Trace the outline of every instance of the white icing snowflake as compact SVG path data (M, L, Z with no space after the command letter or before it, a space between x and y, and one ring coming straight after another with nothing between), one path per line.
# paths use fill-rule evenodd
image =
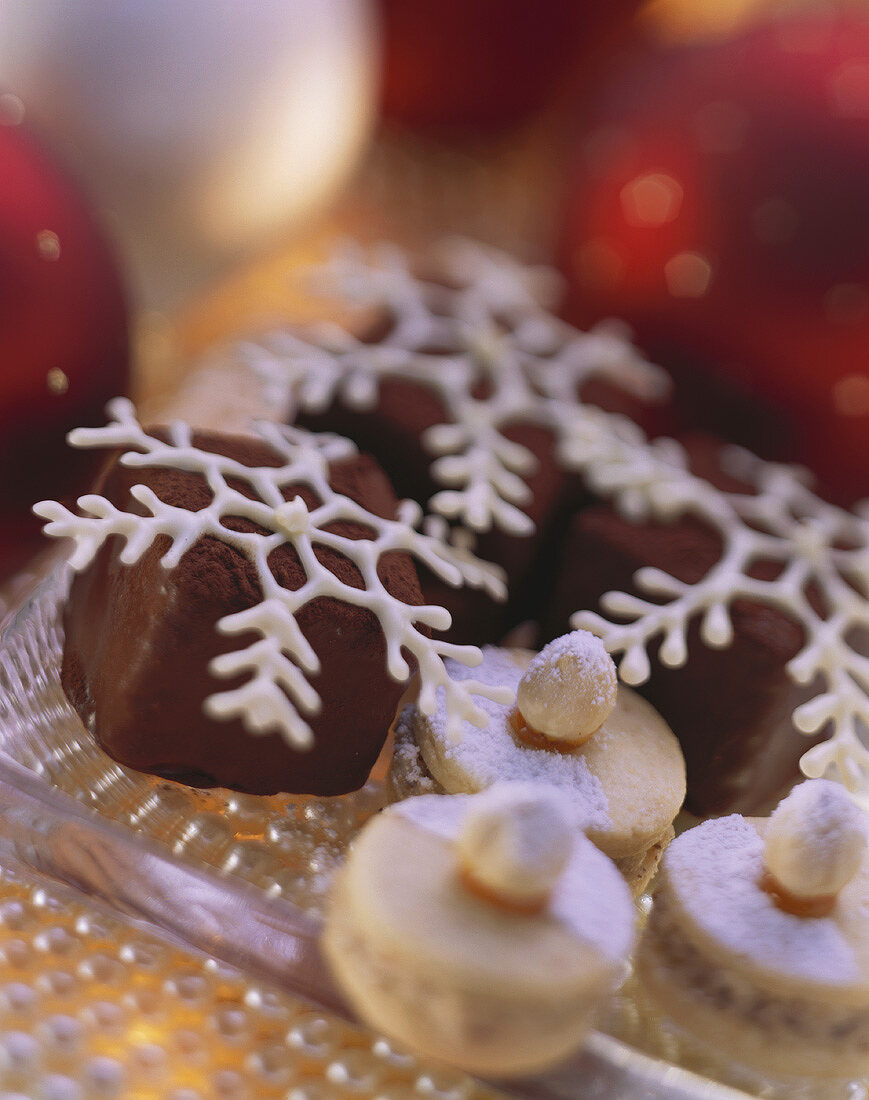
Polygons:
M866 655L869 636L869 520L820 500L807 486L807 474L796 468L764 462L738 447L727 448L722 455L726 470L754 488L756 493L723 492L689 472L685 451L671 439L648 443L641 431L600 413L576 430L570 444L572 461L599 495L613 498L617 507L630 518L672 522L685 515L697 517L720 535L723 547L720 559L697 584L687 584L656 568L640 568L633 577L637 590L652 599L624 592L606 593L601 602L604 610L624 621L614 623L591 611L578 612L571 622L601 635L610 653L623 653L619 671L626 683L640 685L651 675L647 645L660 638L659 658L666 667L679 668L687 662L687 627L699 615L703 642L719 649L732 642L731 606L735 600L747 599L779 609L803 627L804 645L785 668L792 680L801 685L820 684L817 693L793 712L794 726L809 735L830 724L831 738L807 751L800 764L807 775L817 777L832 769L853 792L869 792L869 751L860 736L869 733L869 660ZM761 580L748 575L752 564L761 561L777 563L781 571L775 580Z
M69 436L73 447L125 449L119 461L129 468L163 467L188 471L203 476L214 496L209 506L194 512L166 504L146 485L133 486L130 496L148 512L145 516L120 510L99 494L79 498L80 515L51 500L38 503L33 510L47 521L46 534L76 543L70 561L74 570L84 570L107 539L117 535L126 540L120 561L131 566L162 535L171 540L161 564L171 570L198 539L209 535L239 550L256 568L263 600L253 607L219 620L217 630L228 635L255 633L259 639L249 646L216 657L209 668L217 677L251 676L241 687L210 696L205 710L215 719L241 718L250 733L277 731L295 748L310 747L313 733L301 714L317 714L321 701L307 678L318 673L319 660L297 624L296 613L314 599L329 597L369 609L380 622L386 642L388 673L399 682L410 677L409 653L419 670L421 710L434 714L439 688L445 692L455 733L464 721L485 726L487 714L471 699L475 695L509 702L506 691L475 681L458 682L447 674L443 661L448 656L469 667L481 663L480 650L426 637L425 627L440 632L450 626L450 613L438 606L410 606L391 596L377 574L382 555L397 551L411 554L449 585L482 587L495 596L503 596L503 583L496 569L420 530L422 511L415 502L402 501L393 520L381 518L329 487L328 464L355 454L353 443L333 435L319 435L263 422L255 426L259 435L284 462L280 467L249 467L228 457L196 448L190 426L177 422L170 426L167 442L147 433L138 422L132 404L120 398L107 407L113 422L100 429L78 429ZM305 572L307 582L295 592L281 586L270 570L268 556L283 544L292 544ZM348 586L317 560L315 547L329 547L354 564L363 580L364 588ZM372 538L350 539L327 530L339 520L363 525L372 532ZM300 495L285 501L283 491L288 486L307 486L320 503L309 509ZM236 532L222 524L229 515L250 520L266 532ZM231 486L230 479L244 483L255 494L253 499Z
M462 240L445 241L432 259L432 280L414 275L403 252L389 245L376 246L369 256L357 248L348 248L313 276L319 289L342 296L350 304L385 311L392 326L378 344L365 343L333 323L313 326L303 335L281 330L240 349L241 355L262 381L267 399L289 420L299 411L324 412L336 399L359 412L376 406L382 379L399 376L429 387L445 409L445 421L425 431L421 443L432 454L431 476L443 488L427 504L434 512L477 533L496 527L514 535L529 535L535 526L523 510L531 495L525 480L538 464L531 450L509 439L504 430L518 423L539 425L553 432L557 445L588 412L577 392L588 379L603 378L644 399L657 399L667 391L667 375L644 361L612 322L583 334L556 317L546 308L557 295L559 278L550 268L527 268L499 252ZM569 453L558 447L559 457L569 466Z
M379 344L366 344L334 324L317 326L302 336L282 330L242 349L243 358L263 382L267 396L288 419L298 411L324 412L336 399L361 412L376 405L381 379L398 376L416 381L434 391L446 411L444 423L428 429L421 442L432 453L431 477L443 487L428 504L440 516L477 532L496 526L512 534L530 534L534 525L523 510L530 496L525 480L537 464L533 454L504 435L509 424L536 424L553 433L558 460L634 522L651 517L667 522L692 513L722 534L723 557L696 586L685 584L659 570L641 569L634 580L644 595L609 594L603 608L629 621L616 624L588 611L575 616L575 624L601 632L611 652L624 652L620 673L628 683L642 683L651 672L645 646L660 637L662 663L675 668L687 660L686 629L693 616L701 615L705 643L725 647L733 636L729 609L735 599L748 598L779 608L803 625L806 641L786 671L799 684L822 683L818 693L794 712L795 726L810 735L830 723L831 738L804 755L802 768L812 776L836 769L851 789L869 789L869 752L860 737L869 733L869 662L861 650L860 632L869 630L869 520L821 502L794 469L765 463L733 448L727 453L736 470L759 489L757 495L725 493L689 473L683 449L670 439L650 442L634 423L581 402L576 391L588 378L600 377L648 400L666 393L667 376L644 360L611 324L581 334L548 312L558 290L550 269L524 267L502 254L464 241L451 241L433 258L431 280L415 276L404 253L390 246L347 250L316 275L322 290L341 294L348 303L387 312L392 326ZM774 582L749 577L750 565L760 558L780 563L783 571ZM823 595L824 609L819 612L808 595L810 587Z

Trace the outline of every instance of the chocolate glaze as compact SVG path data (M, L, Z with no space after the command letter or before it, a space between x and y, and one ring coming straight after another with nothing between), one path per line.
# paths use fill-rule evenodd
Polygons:
M731 609L735 640L728 648L717 650L706 646L699 637L699 620L691 623L688 634L689 660L683 669L666 669L659 661L656 647L651 648L652 676L639 690L661 713L679 738L686 759L688 783L687 808L698 814L754 812L765 808L798 773L798 758L816 741L801 734L792 725L791 712L815 690L793 684L784 667L804 643L802 627L779 610L746 600L736 600ZM544 638L554 637L568 629L568 616L578 609L598 609L601 596L609 590L633 591L632 576L642 566L655 566L688 583L697 583L720 558L721 539L713 529L689 517L674 523L629 523L608 505L598 504L577 514L562 545L558 581L543 624ZM725 474L719 466L720 441L694 437L684 440L693 471L728 491L751 491ZM765 580L777 576L776 564L759 562L751 573Z
M120 564L121 539L111 538L88 568L75 578L66 610L62 683L70 700L104 749L119 763L200 786L218 785L256 794L284 792L332 795L354 790L364 783L382 747L403 686L391 680L386 669L384 637L377 618L366 609L332 599L317 599L300 610L298 624L321 662L321 672L310 681L322 700L322 710L308 719L315 737L312 750L293 750L278 734L250 735L240 721L213 721L202 710L206 696L241 685L248 677L216 678L207 669L213 657L256 640L251 636L223 636L215 629L218 619L256 604L262 599L254 568L240 552L211 536L198 541L171 571L159 564L169 542L161 537L133 567ZM130 469L119 465L114 454L93 489L124 510L140 510L128 493L133 484L147 484L162 501L194 511L207 505L212 497L202 476L173 469ZM388 481L372 457L360 455L330 467L330 484L377 515L393 516L396 500ZM251 465L278 466L282 461L267 445L256 440L197 433L195 445ZM405 554L384 556L379 573L391 595L416 606L423 601L412 561ZM294 550L288 544L273 552L269 563L281 585L294 590L304 583L304 573ZM330 549L319 548L317 558L344 582L361 588L362 581L353 563ZM341 521L327 528L350 538L370 537L370 529ZM289 486L284 497L302 496L309 506L317 502L310 489ZM248 520L228 519L226 525L238 530L257 530Z

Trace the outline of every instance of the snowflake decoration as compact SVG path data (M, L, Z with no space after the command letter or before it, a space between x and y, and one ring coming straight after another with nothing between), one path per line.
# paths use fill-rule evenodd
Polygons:
M496 527L514 535L530 535L534 526L523 510L536 457L506 437L504 428L517 422L540 425L554 435L557 459L634 522L653 517L666 523L689 513L708 523L724 540L721 559L698 584L688 585L657 569L641 569L634 579L641 594L610 593L603 600L604 610L626 621L612 622L591 612L580 612L573 621L601 633L611 653L623 653L620 672L626 682L639 685L651 674L646 645L660 638L662 663L677 668L687 661L687 625L699 614L704 643L724 648L732 639L730 606L742 597L782 609L804 627L806 643L786 668L797 684L822 683L822 690L793 713L795 727L810 735L830 723L831 738L803 755L803 770L813 776L835 769L851 789L869 788L869 753L860 736L869 733L869 660L856 648L858 632L869 629L869 519L820 501L795 469L765 463L734 448L726 460L757 493L724 493L690 473L682 447L670 440L649 441L635 423L580 402L578 389L590 378L603 378L649 401L666 393L667 376L643 360L611 323L582 334L548 312L558 292L551 270L525 267L498 252L464 241L448 241L433 260L431 280L415 275L401 250L380 245L368 255L350 248L314 275L320 289L339 294L352 305L385 311L393 325L380 344L366 344L336 325L319 325L300 335L282 330L242 349L243 358L261 380L267 398L290 420L298 410L322 412L337 400L361 412L376 405L381 379L401 376L433 389L446 411L445 422L424 432L422 443L432 455L431 475L443 487L428 504L440 518L477 533ZM748 574L757 559L779 562L783 570L775 581L759 581ZM808 590L823 593L824 609L816 610Z
M606 593L601 602L604 610L624 621L614 623L591 611L575 614L572 624L601 634L609 652L623 654L619 671L624 681L637 686L651 675L646 646L660 638L660 660L666 667L679 668L687 662L687 628L692 619L701 616L701 638L709 647L726 648L733 636L730 608L735 600L747 599L779 609L803 626L805 640L800 652L786 665L790 678L800 685L822 684L817 694L794 711L793 722L802 733L815 734L829 723L832 736L803 755L802 769L813 778L834 770L852 791L869 791L869 751L860 736L869 733L869 659L857 648L869 632L869 519L828 504L812 493L803 470L765 462L737 447L727 448L723 457L727 471L754 488L757 492L724 492L690 473L684 450L671 439L648 443L641 431L600 413L577 427L570 444L572 460L596 493L613 499L619 510L634 520L652 518L669 523L687 514L702 520L720 535L723 547L720 559L697 584L687 584L651 566L638 570L633 579L642 596L623 592ZM778 563L782 570L775 580L759 580L748 575L752 563L762 560ZM820 595L822 610L809 593Z
M443 661L446 656L472 667L483 659L479 649L427 637L420 627L442 632L450 625L450 613L438 606L410 606L389 595L377 573L381 556L396 551L409 553L449 584L485 588L495 597L504 595L499 571L421 529L423 513L415 502L402 501L393 520L378 517L328 485L328 464L351 456L356 449L348 440L265 423L254 425L258 435L284 460L280 467L249 467L227 457L197 449L190 426L177 421L169 429L168 442L146 433L129 402L118 398L107 407L113 422L100 429L78 429L69 436L73 447L123 449L120 463L131 468L158 467L179 469L202 475L214 496L209 506L195 512L165 504L147 485L134 485L130 495L149 513L144 516L120 510L99 494L79 498L80 515L53 501L40 502L33 510L46 520L46 534L75 541L70 563L74 571L85 569L108 538L118 535L126 541L120 561L132 566L161 535L172 543L161 561L170 570L199 539L210 535L238 549L256 568L263 600L249 609L221 618L216 629L227 635L254 633L259 636L251 646L215 657L209 669L217 677L251 676L240 688L211 695L205 711L215 719L241 718L250 733L278 731L296 748L310 747L313 733L302 715L317 713L321 701L307 678L318 673L319 660L298 626L296 614L307 603L326 596L369 609L379 620L386 640L388 673L399 682L412 674L405 652L414 659L420 675L420 709L429 715L436 709L436 693L444 691L451 729L457 737L464 720L484 727L487 715L472 699L474 694L509 703L508 692L474 681L458 682L447 674ZM300 589L291 591L279 585L268 565L269 554L284 544L292 544L308 579ZM360 589L345 584L316 559L316 546L331 548L356 566L365 586ZM326 530L339 520L362 524L374 533L372 539L351 539ZM320 503L309 509L300 495L285 501L283 491L288 485L309 487ZM246 518L266 532L244 533L229 530L221 521L229 516ZM245 483L254 494L254 500L230 486L230 478Z
M434 258L434 280L416 277L400 249L381 244L369 256L350 247L312 276L318 289L342 296L349 304L385 311L393 327L377 345L363 342L335 324L314 325L303 335L281 330L239 351L262 382L266 399L291 420L298 410L320 413L337 400L360 412L375 406L382 379L399 376L433 389L446 411L445 422L427 429L421 443L432 454L431 475L442 488L427 504L435 512L475 533L496 527L515 535L530 535L535 525L523 510L531 495L524 478L533 473L537 460L530 450L508 439L504 429L518 422L543 426L553 432L558 445L572 432L571 421L584 419L589 409L578 397L578 389L591 378L603 378L642 398L654 400L665 394L669 382L663 371L645 362L612 322L583 334L554 316L547 307L557 295L558 277L551 269L524 267L501 253L463 240L445 241ZM557 445L558 457L569 466L568 452Z

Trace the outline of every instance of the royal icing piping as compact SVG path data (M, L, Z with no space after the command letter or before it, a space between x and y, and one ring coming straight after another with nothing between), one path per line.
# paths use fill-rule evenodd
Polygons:
M359 411L376 406L381 380L397 376L423 385L434 392L446 411L444 423L428 428L421 440L433 457L430 473L443 488L427 504L434 512L477 533L495 527L515 535L530 535L535 525L523 510L531 495L525 479L538 463L531 451L506 437L505 430L516 423L535 424L552 431L560 450L588 409L580 400L577 390L591 378L603 378L644 399L659 399L668 389L667 375L644 361L613 325L602 325L582 333L547 311L559 277L548 268L527 268L501 253L463 240L446 241L434 258L433 269L449 286L414 276L402 251L386 244L373 248L370 257L358 248L348 248L316 274L317 286L355 305L385 309L394 325L379 344L366 344L334 324L313 326L303 336L281 330L239 349L243 359L262 380L266 398L290 419L297 409L321 413L337 399Z
M412 672L403 651L415 659L420 679L419 707L426 715L445 705L447 723L458 737L464 722L484 726L488 715L471 697L508 700L510 691L500 686L450 678L443 662L447 657L465 667L481 662L481 650L427 637L423 628L441 631L450 626L450 613L437 606L409 606L389 594L378 575L378 564L384 554L399 551L411 554L449 584L484 588L494 595L504 594L499 572L420 529L422 511L414 502L402 501L394 519L383 519L329 487L328 464L355 454L353 443L333 435L319 435L266 423L255 425L256 434L284 460L280 467L248 467L233 459L195 447L191 427L178 421L170 426L168 442L148 434L139 424L130 401L118 398L107 407L112 421L107 427L72 431L69 443L79 448L126 449L119 462L131 468L163 467L202 475L214 495L210 505L195 512L165 504L145 484L132 487L130 496L150 513L144 516L120 510L103 497L91 494L78 498L79 516L53 500L36 504L34 512L48 521L44 531L51 537L72 539L76 545L69 563L76 572L85 568L108 538L117 534L126 541L120 561L132 566L161 535L172 542L161 562L171 570L200 537L211 536L240 551L256 569L263 599L256 606L218 620L217 629L227 635L254 633L260 637L251 646L216 657L209 668L217 677L251 676L240 688L211 695L204 705L209 716L222 720L240 718L252 735L278 731L290 745L301 749L312 744L312 732L302 714L316 714L321 700L307 678L318 673L319 660L297 625L296 612L315 599L329 597L369 609L379 620L386 641L388 674L404 682ZM283 544L292 544L307 576L306 584L294 592L279 585L268 565L269 555ZM349 587L317 560L315 546L329 547L353 563L363 578L364 588ZM326 530L340 520L360 524L373 531L372 539L351 539ZM282 490L287 486L308 486L321 503L309 510L300 496L286 502ZM243 517L265 529L266 533L232 532L221 521L228 516ZM228 478L243 482L256 494L253 500L229 485Z
M376 405L381 378L400 376L416 380L434 390L447 411L446 422L425 432L424 443L433 455L432 477L446 487L429 502L435 512L476 532L496 526L514 534L530 534L534 525L522 510L530 492L522 477L534 469L535 457L503 434L507 424L537 424L552 432L558 459L633 522L697 516L721 534L724 548L720 560L698 584L687 584L656 568L639 569L634 581L642 595L615 593L604 598L604 610L629 621L614 623L590 611L577 612L572 624L601 634L610 653L624 653L619 670L625 682L638 686L651 675L646 646L661 638L661 663L676 668L687 662L687 625L701 615L703 642L725 648L733 638L729 607L741 597L779 608L805 628L805 644L786 669L798 685L820 678L821 690L793 712L794 726L811 735L830 723L831 737L802 756L805 775L836 774L869 805L869 752L859 733L869 727L869 660L851 642L869 623L869 513L854 514L826 503L810 492L803 471L765 462L735 447L725 453L732 472L755 485L758 494L726 493L689 473L684 450L673 440L649 441L637 424L579 401L576 389L590 377L601 377L649 399L666 392L666 376L647 362L613 329L579 333L547 311L557 293L551 270L525 267L499 252L460 240L445 243L433 266L451 286L414 277L404 252L380 245L370 253L351 247L317 274L320 286L353 304L387 310L395 325L381 344L364 344L334 324L314 328L304 338L282 330L242 349L242 357L259 375L271 400L288 416L297 408L321 412L337 398L360 411ZM771 582L747 575L757 559L780 561L785 571ZM827 613L816 612L807 594L812 587L821 594ZM489 397L474 398L474 386L487 384ZM426 347L449 348L446 354L430 354Z
M619 669L622 680L635 686L648 680L651 669L646 647L660 638L659 658L666 667L679 668L687 662L687 630L694 617L701 617L701 640L714 648L727 648L734 636L729 608L743 598L779 609L804 628L804 644L785 669L797 684L821 683L817 693L793 712L794 726L811 735L830 723L831 739L805 752L800 765L807 776L818 777L833 768L852 792L869 793L869 753L858 733L869 725L869 659L858 648L857 636L869 627L869 520L819 499L807 486L807 474L798 468L765 462L737 447L726 448L722 458L728 472L755 488L757 492L727 492L690 473L684 449L670 439L648 443L639 428L624 436L612 431L602 413L600 428L574 458L594 490L615 499L639 517L671 522L690 514L719 533L723 549L719 560L697 584L684 583L658 568L644 567L633 576L637 589L653 600L622 592L605 594L601 607L621 620L615 623L589 610L575 614L572 623L601 635L610 653L624 653ZM774 580L761 580L748 575L752 565L759 560L781 563L782 571ZM823 613L812 602L811 592L819 593Z

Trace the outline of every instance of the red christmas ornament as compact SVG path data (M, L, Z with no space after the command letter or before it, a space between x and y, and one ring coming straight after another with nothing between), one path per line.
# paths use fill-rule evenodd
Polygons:
M714 372L786 414L797 428L798 444L789 456L810 464L841 497L869 494L869 15L852 6L791 15L718 43L650 52L626 66L595 111L569 191L562 253L571 288L571 314L585 324L613 314L633 324L641 345L664 363Z
M607 40L625 26L643 0L608 0L592 4L578 0L485 0L380 0L383 30L383 108L385 116L411 126L477 129L510 125L547 104L572 69L588 69Z
M103 423L103 406L110 397L127 392L129 363L127 313L118 275L111 256L84 202L27 131L13 124L0 124L0 579L22 565L38 546L39 523L29 514L35 500L80 491L86 483L91 463L68 451L65 433L75 426Z

